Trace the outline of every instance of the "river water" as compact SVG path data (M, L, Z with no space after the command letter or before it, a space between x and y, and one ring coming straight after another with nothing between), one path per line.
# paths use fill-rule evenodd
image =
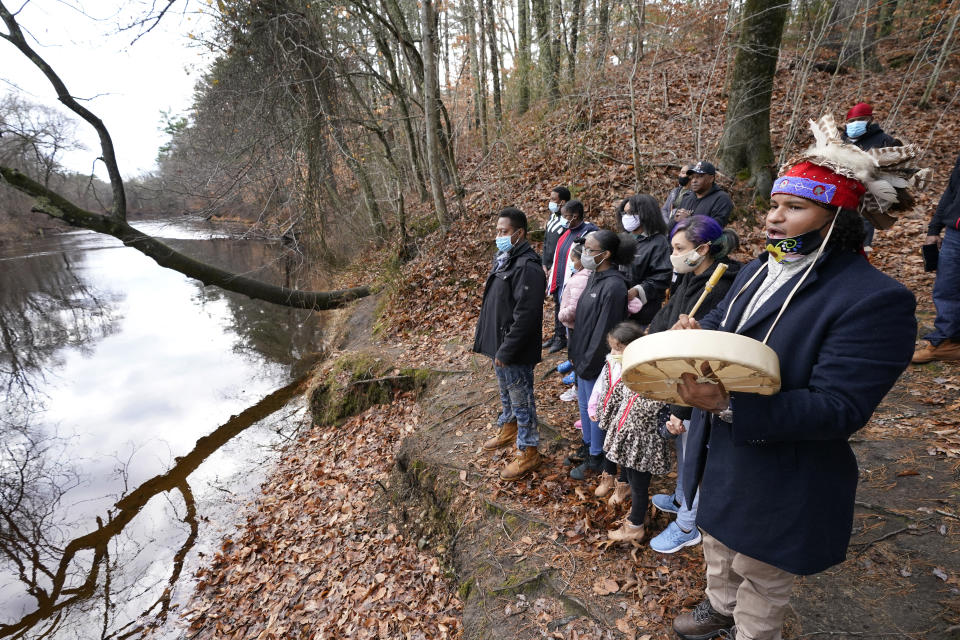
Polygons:
M322 347L318 314L275 306L202 286L106 236L80 230L0 249L0 452L0 637L102 638L139 636L142 627L190 595L190 574L237 520L239 508L252 496L280 447L306 419L302 401L287 402L289 394L274 395L268 406L257 402L292 381ZM297 260L278 245L240 238L238 230L184 218L175 223L143 222L134 225L195 258L266 281L296 286L290 277ZM71 540L95 531L95 539L65 560L64 549ZM136 488L173 469L164 486ZM199 437L215 434L200 451L193 451ZM132 494L136 505L115 506L119 499Z

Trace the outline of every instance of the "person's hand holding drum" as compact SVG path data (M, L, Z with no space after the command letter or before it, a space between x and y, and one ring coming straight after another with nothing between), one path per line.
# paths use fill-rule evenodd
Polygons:
M708 362L704 362L701 367L703 375L701 379L688 372L681 375L681 381L677 386L677 391L684 403L690 406L715 413L723 411L729 407L730 401L729 395L723 385L716 376ZM697 382L705 377L716 381Z

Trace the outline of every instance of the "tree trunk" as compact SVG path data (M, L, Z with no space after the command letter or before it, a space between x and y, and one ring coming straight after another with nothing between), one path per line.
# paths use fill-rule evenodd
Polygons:
M424 69L424 101L427 153L431 186L436 214L442 228L446 230L450 224L441 180L441 153L439 147L439 138L440 120L438 111L437 82L437 59L435 47L435 30L436 16L434 12L432 0L421 0L421 34L423 51L421 56Z
M582 9L582 0L573 0L571 11L570 36L570 42L568 52L568 84L572 87L575 82L576 58L578 43L578 33L580 25Z
M610 0L600 0L600 5L598 10L597 33L595 45L596 47L596 66L599 70L604 68L606 61L609 38L609 4Z
M529 0L517 0L518 26L519 30L518 41L517 67L519 84L518 111L521 115L529 109L530 97L529 74L530 61L529 18Z
M729 176L747 174L757 193L767 195L772 185L772 169L773 157L769 127L770 106L774 77L788 6L781 0L745 0L741 15L741 29L733 68L724 130L718 153L718 164Z
M493 9L493 0L485 0L487 19L487 35L490 53L490 66L492 75L493 101L494 114L497 125L498 133L502 126L502 111L498 48L496 25L495 16Z
M203 263L180 253L152 237L137 230L124 221L112 216L99 215L80 208L14 169L0 166L0 177L12 187L34 198L36 203L32 211L43 213L76 227L83 228L110 235L151 258L159 265L179 272L208 286L214 286L253 298L289 307L320 310L340 307L350 301L370 294L370 289L366 287L324 292L309 292L271 285Z
M465 27L468 38L467 45L468 61L470 69L470 76L473 80L471 90L473 101L474 128L479 135L481 128L480 95L479 68L479 62L477 50L475 43L476 39L477 27L473 7L472 0L468 0L464 8L464 15Z
M478 15L479 37L476 42L478 53L479 64L477 78L480 112L480 116L483 154L487 152L489 143L487 115L487 87L486 42L486 21L483 9L483 0L477 0ZM468 0L471 4L471 10L473 10L472 4L474 0Z
M551 99L559 98L558 87L555 94L555 89L551 81L552 77L553 61L553 50L551 42L550 13L550 0L532 0L532 4L537 31L538 61L544 86L548 88Z
M549 93L552 100L559 100L560 96L559 81L560 83L561 50L562 40L564 36L562 29L563 16L562 15L562 0L553 0L552 6L551 33L550 35L552 52L550 59L551 67L548 82Z

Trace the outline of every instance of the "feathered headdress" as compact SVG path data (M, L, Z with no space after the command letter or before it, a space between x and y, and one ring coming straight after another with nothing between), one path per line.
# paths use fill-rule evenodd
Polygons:
M886 230L896 222L895 213L910 210L913 205L912 190L922 189L931 174L930 169L920 168L913 163L921 149L912 144L866 150L842 141L832 115L827 114L815 122L811 120L810 126L816 142L800 155L790 159L781 169L781 175L774 183L772 193L786 193L803 197L830 205L856 209L877 228Z

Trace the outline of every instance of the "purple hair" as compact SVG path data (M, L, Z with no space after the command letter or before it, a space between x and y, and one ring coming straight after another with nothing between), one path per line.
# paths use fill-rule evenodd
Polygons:
M721 225L714 218L704 215L695 215L684 219L677 223L670 232L670 238L671 240L678 231L684 231L687 238L696 246L706 243L712 243L722 235L723 229Z

